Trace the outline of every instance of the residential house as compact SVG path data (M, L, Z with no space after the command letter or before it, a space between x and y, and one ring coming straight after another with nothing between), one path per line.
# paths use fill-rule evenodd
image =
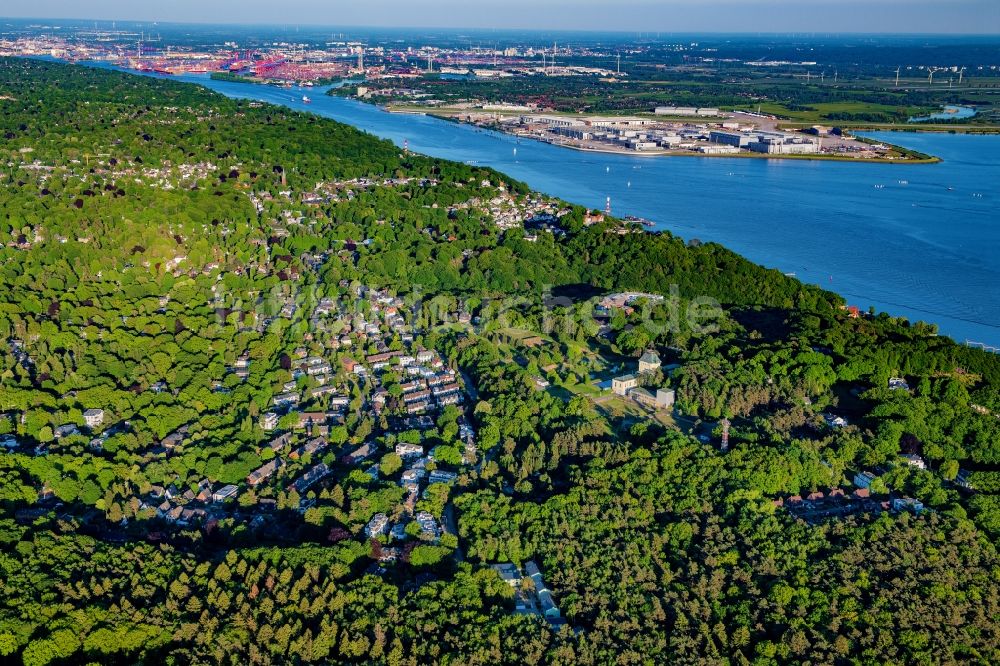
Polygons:
M533 581L535 592L538 599L540 612L544 617L552 619L561 617L561 613L544 581L540 570L534 561L528 561L525 565L525 572Z
M446 395L442 395L437 398L437 401L440 406L444 406L448 405L457 404L461 401L461 395L458 393L450 393Z
M179 522L189 524L204 520L207 514L205 510L200 508L193 508L191 509L183 509L181 515Z
M337 387L331 386L321 386L321 387L311 390L310 394L312 398L318 398L322 397L336 394L338 390Z
M436 386L432 390L434 395L438 397L460 391L462 387L457 383L450 383Z
M182 443L188 431L188 426L183 426L166 437L160 442L161 446L168 450L173 450Z
M316 376L332 374L332 367L329 363L325 362L319 365L311 365L306 368L307 375Z
M405 460L409 458L424 456L424 447L418 444L404 443L396 443L395 450L396 454Z
M313 485L331 472L325 463L319 463L311 468L302 476L294 482L293 487L299 493L303 493Z
M900 455L901 461L911 466L922 470L926 469L926 464L922 457L916 454L911 453L909 454L904 454Z
M296 460L306 455L310 455L315 453L326 447L328 443L323 437L317 437L310 440L305 444L289 454L289 458Z
M543 616L547 618L558 618L562 616L558 607L555 603L551 593L547 588L537 594L540 610Z
M267 444L268 448L277 453L284 449L284 447L291 443L292 439L292 433L284 433Z
M457 474L453 472L436 469L429 474L428 481L430 483L442 483L449 484L457 479Z
M824 414L823 417L828 426L832 428L840 428L848 426L848 421L843 417L831 414Z
M274 430L278 424L279 418L277 414L273 412L267 412L261 416L260 423L262 429L266 431Z
M237 495L239 488L235 485L230 484L223 487L211 494L213 502L222 502Z
M426 470L412 468L403 472L401 476L400 485L405 486L409 484L416 483L423 479L426 475Z
M87 426L92 429L96 428L102 425L104 418L104 409L87 409L83 414L84 419Z
M303 412L298 414L298 419L297 428L303 430L307 430L316 425L324 425L328 420L328 415L324 412Z
M410 393L404 394L403 399L406 404L425 400L431 397L431 390L426 390L417 391Z
M858 472L853 478L853 482L856 487L865 489L869 488L872 482L876 478L875 475L869 472Z
M383 513L376 513L371 519L365 527L365 533L368 537L373 538L385 534L387 530L389 521L387 515Z
M415 519L420 525L422 534L434 539L440 538L442 531L433 515L425 511L423 511L416 514Z
M911 509L914 513L919 514L923 511L924 505L918 500L911 498L896 498L892 500L892 510L898 512Z
M247 478L247 483L251 486L256 486L272 477L283 465L283 461L279 458L274 459L263 465L249 474Z
M627 395L628 391L637 387L638 385L638 379L635 375L627 374L622 376L613 378L612 383L612 390L615 394L623 396Z
M371 456L373 452L371 443L366 442L366 443L362 445L350 453L343 457L343 462L346 464L355 464L364 460Z
M424 412L430 408L430 402L425 400L408 404L406 408L407 413L412 415L416 414L420 414Z
M299 394L292 392L275 395L273 399L273 404L278 407L296 404L299 402Z
M496 571L500 578L511 587L516 589L520 584L522 577L521 571L515 564L509 563L499 563L491 565L491 568Z
M78 434L79 434L79 428L74 424L65 424L58 427L54 430L54 437L57 439Z
M424 380L418 380L413 380L409 382L402 383L399 385L401 390L405 393L409 393L422 390L426 388L426 384Z
M909 391L910 388L907 382L904 378L897 377L893 377L888 380L888 388L892 390L902 390Z

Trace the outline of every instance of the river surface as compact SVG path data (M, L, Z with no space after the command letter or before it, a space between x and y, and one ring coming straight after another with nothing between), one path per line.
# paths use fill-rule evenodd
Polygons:
M600 210L610 196L614 214L640 216L684 238L716 241L765 266L772 267L843 295L852 304L938 324L940 331L958 340L1000 346L1000 137L892 132L870 134L875 138L941 157L942 163L925 165L876 164L713 157L653 157L584 153L419 115L391 114L369 104L325 95L325 89L292 89L210 80L207 75L184 75L171 78L199 83L230 97L273 102L338 120L428 155L496 168L540 191Z
M910 122L921 122L943 120L962 120L974 117L977 112L975 108L958 106L948 105L941 112L933 113L924 117L910 118Z

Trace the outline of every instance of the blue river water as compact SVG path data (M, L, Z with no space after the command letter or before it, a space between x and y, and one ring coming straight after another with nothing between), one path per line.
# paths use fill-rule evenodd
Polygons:
M939 164L909 165L698 157L663 158L587 153L508 136L421 115L391 114L371 105L323 94L324 89L300 90L211 80L205 75L185 75L172 78L199 83L228 96L281 104L344 122L427 155L497 168L538 190L575 203L601 209L610 196L614 214L640 216L683 238L718 242L767 267L772 267L843 295L852 304L939 325L939 331L961 342L968 340L1000 347L1000 136L899 133L875 133L873 137L943 158Z
M936 113L932 113L924 117L910 118L910 122L938 121L941 120L962 120L974 117L977 113L975 108L949 105L941 111Z

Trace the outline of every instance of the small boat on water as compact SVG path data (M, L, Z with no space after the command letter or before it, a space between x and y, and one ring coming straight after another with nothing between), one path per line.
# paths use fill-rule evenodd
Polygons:
M655 223L649 220L635 216L629 215L622 218L628 222L635 222L647 227L654 227Z
M303 95L305 96L302 96L302 102L306 104L312 103L311 102L312 100L307 96Z

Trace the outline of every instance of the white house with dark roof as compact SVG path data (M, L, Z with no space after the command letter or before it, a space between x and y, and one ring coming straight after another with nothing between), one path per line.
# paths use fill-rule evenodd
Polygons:
M89 428L96 428L103 424L104 416L104 409L88 409L83 414L85 422Z

